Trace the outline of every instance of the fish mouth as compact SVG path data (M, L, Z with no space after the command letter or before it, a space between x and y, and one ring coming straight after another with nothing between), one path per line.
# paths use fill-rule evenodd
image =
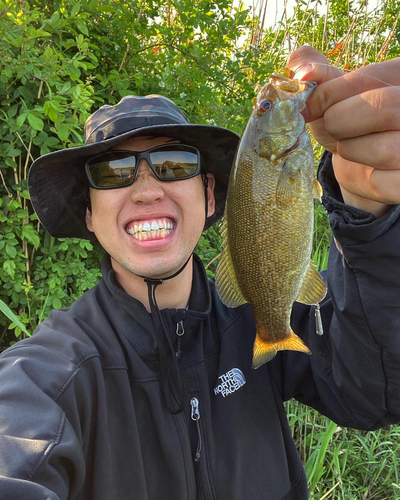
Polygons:
M295 143L289 148L282 153L277 157L278 160L284 158L299 147L300 145L300 137L298 137Z
M175 229L176 224L174 220L169 218L159 218L155 219L152 219L140 221L133 221L128 224L125 228L125 230L129 235L138 240L162 239L166 237L172 233Z

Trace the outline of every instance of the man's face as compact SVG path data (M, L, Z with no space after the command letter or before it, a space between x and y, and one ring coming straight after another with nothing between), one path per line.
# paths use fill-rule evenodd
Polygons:
M90 189L91 212L87 211L86 222L88 229L94 233L105 250L110 254L113 267L118 277L125 281L132 278L132 273L136 275L157 278L167 277L180 269L189 257L197 243L204 227L205 219L205 198L203 181L201 174L190 179L168 182L159 181L151 171L146 161L142 159L139 165L137 177L131 186L106 190ZM127 140L119 144L115 149L121 150L144 151L162 144L175 142L169 138L140 137ZM213 193L215 182L213 175L208 173L208 216L213 215L215 208L215 201ZM142 231L150 227L151 231Z

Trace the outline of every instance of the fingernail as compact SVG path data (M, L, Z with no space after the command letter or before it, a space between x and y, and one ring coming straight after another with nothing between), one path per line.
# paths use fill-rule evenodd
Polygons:
M302 78L307 74L311 72L314 68L314 65L310 63L309 63L302 65L295 69L295 76L297 79L301 79Z

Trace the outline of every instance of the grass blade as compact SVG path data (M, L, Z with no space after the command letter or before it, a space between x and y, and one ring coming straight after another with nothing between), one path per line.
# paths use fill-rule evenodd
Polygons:
M9 320L16 324L26 335L30 336L31 334L27 331L25 326L4 301L0 299L0 311L7 316Z

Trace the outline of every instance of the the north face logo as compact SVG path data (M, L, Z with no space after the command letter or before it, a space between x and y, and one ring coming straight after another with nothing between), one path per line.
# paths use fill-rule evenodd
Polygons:
M214 389L215 395L222 394L223 398L231 394L236 391L246 383L244 375L240 369L236 368L232 368L232 369L223 375L219 376L220 383Z

